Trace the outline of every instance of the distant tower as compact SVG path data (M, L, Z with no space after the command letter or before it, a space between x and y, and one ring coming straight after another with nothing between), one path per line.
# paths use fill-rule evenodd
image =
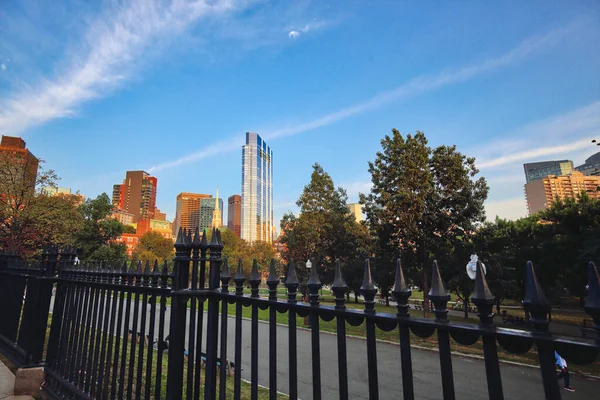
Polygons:
M214 208L211 227L214 228L221 228L222 224L221 209L220 211L219 202L218 192L218 188L217 186L216 193L215 208Z
M246 137L246 143L242 149L242 196L241 217L242 221L241 232L241 238L250 243L258 241L272 242L273 211L273 190L272 186L273 168L273 152L258 134L247 132Z

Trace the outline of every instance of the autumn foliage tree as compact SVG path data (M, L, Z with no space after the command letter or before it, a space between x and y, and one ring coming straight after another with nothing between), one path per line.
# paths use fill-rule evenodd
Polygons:
M70 195L50 196L43 192L43 188L55 186L58 179L53 170L44 170L41 165L43 161L7 153L0 153L0 248L6 251L14 252L27 257L33 255L40 250L42 246L51 244L60 245L73 245L75 240L74 234L82 225L83 219L76 209L78 198Z
M135 261L140 260L144 263L148 262L152 264L157 260L161 264L166 260L170 261L174 253L174 244L172 239L166 238L158 232L148 232L141 236L141 237L132 256Z

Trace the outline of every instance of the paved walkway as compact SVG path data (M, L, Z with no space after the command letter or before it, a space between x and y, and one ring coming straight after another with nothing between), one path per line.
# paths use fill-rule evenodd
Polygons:
M457 399L488 399L484 360L454 354L452 358L456 395ZM501 364L501 373L505 399L543 400L544 396L539 368L506 364ZM415 397L419 399L439 399L442 395L439 353L414 348L412 352L415 392ZM399 346L394 344L379 342L377 346L380 398L387 399L401 397L402 389ZM366 340L348 337L347 346L349 387L353 399L368 399L368 376L366 354ZM336 398L338 394L337 361L337 337L323 332L320 336L320 355L322 390L322 398ZM311 332L300 328L297 333L298 363L298 381L299 397L304 400L312 399L312 383ZM277 372L278 390L287 394L289 385L288 330L287 326L277 326ZM260 385L268 386L269 344L268 324L261 321L259 327L258 363L259 367L258 380ZM600 382L573 377L572 384L576 389L576 393L569 393L561 390L563 399L595 399L600 391ZM242 320L242 378L250 379L251 368L250 363L251 346L250 321ZM228 320L228 359L234 359L234 346L235 320L232 316ZM207 323L204 321L203 350L206 346L206 331ZM166 311L166 322L170 317L170 306ZM166 336L170 327L167 323L165 331ZM188 323L190 311L188 308Z
M15 400L33 400L33 397L29 396L14 396L14 391L15 377L9 368L0 361L0 400L8 399Z

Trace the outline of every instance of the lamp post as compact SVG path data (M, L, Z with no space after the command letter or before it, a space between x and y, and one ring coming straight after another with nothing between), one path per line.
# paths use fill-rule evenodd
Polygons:
M306 267L308 272L307 277L307 282L310 275L310 272L312 267L312 263L309 258L306 263ZM308 285L306 285L305 289L304 298L304 302L308 302L309 298ZM310 322L308 314L304 319L304 324L306 327L310 327Z

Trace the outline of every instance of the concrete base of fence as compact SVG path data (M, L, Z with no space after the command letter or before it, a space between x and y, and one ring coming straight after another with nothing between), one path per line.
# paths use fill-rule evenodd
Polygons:
M21 368L17 370L15 377L14 394L15 396L24 395L34 396L38 397L41 393L41 386L45 379L45 373L42 367L36 368Z

